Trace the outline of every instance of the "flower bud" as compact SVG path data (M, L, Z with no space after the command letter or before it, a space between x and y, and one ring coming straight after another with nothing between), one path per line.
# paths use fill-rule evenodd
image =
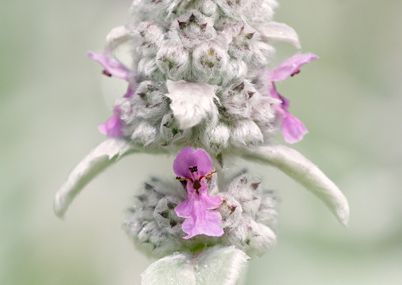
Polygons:
M211 43L204 43L196 47L193 52L192 66L194 75L198 78L202 79L210 83L219 83L223 71L225 70L227 62L227 52L222 48L216 44L209 42Z
M142 81L139 85L136 91L136 95L133 99L133 106L136 117L154 122L160 121L160 119L168 110L168 103L164 95L165 93L160 83L153 81Z
M207 16L212 16L216 15L217 10L217 6L213 1L209 0L205 0L203 1L202 1L200 9L203 14Z
M147 146L153 143L154 143L157 138L158 131L155 126L151 125L149 122L145 121L140 121L135 128L131 136L131 139L134 144L137 144L143 146Z
M175 80L185 79L189 70L190 61L189 54L179 42L173 41L164 41L156 56L156 63L160 71L165 74L167 78Z
M162 31L160 27L152 22L147 21L145 22L141 22L136 29L139 39L139 45L136 50L143 56L150 56L155 55L162 43L164 36Z
M207 126L201 138L201 140L204 145L211 153L216 154L220 153L223 150L227 148L230 136L230 130L228 126L226 124L222 123L218 123L217 125L213 125L211 124L207 125Z
M257 124L253 121L249 120L237 120L232 128L230 142L235 146L242 147L240 146L258 145L263 142L263 135L260 129Z
M213 40L216 36L216 31L214 27L213 19L202 15L199 11L195 10L191 10L186 13L178 18L173 22L171 27L171 31L176 34L180 37L181 41L186 48L191 48L200 44L206 41Z
M250 82L246 80L234 83L227 89L222 92L220 97L221 103L230 118L235 118L248 119L251 117L252 105L259 102L260 95L258 92Z

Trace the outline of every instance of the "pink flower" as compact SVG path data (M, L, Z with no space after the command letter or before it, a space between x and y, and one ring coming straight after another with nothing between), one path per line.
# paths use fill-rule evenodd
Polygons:
M102 65L103 69L103 74L110 77L114 77L125 80L129 83L127 91L124 96L126 98L131 98L135 93L135 87L133 82L134 72L128 68L121 62L117 59L111 55L106 53L101 53L89 52L88 54L89 58L97 62Z
M101 53L89 52L88 55L91 59L101 64L104 69L103 74L110 77L114 77L128 81L129 81L131 74L131 70L127 68L124 64L114 57L110 55L105 53Z
M123 97L126 98L131 98L135 93L135 86L133 82L134 78L134 73L116 58L106 53L101 53L89 52L88 55L91 59L97 62L102 65L103 69L103 74L110 77L114 77L125 80L129 83L127 90ZM113 115L104 123L99 126L99 131L103 134L109 137L119 137L123 136L123 130L124 124L120 117L121 111L117 105L114 109Z
M187 194L187 198L174 209L177 215L185 219L182 226L183 231L187 234L183 239L189 239L198 235L217 236L222 236L224 232L222 228L222 219L220 213L216 210L221 205L222 201L219 196L210 196L208 193L208 179L212 176L214 172L211 158L205 150L186 147L179 152L174 162L173 167L175 173L186 188Z
M280 118L282 134L286 142L291 143L295 143L300 141L308 131L302 122L296 117L289 112L289 100L283 96L277 91L276 82L281 81L300 73L300 69L303 65L318 59L318 56L311 54L297 54L286 60L273 70L269 72L270 85L269 90L271 97L281 100L281 104L277 106L276 111Z

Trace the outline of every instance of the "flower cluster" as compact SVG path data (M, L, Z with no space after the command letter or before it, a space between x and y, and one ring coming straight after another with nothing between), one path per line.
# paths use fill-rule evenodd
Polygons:
M132 9L136 22L126 27L126 36L136 52L134 63L131 69L119 61L109 48L104 54L90 53L90 57L101 64L105 75L119 78L129 82L127 93L117 101L112 115L99 129L108 136L128 139L134 144L152 149L182 147L192 142L198 142L211 153L216 154L232 147L263 145L271 140L277 128L281 128L285 141L293 143L301 140L307 131L302 122L288 112L288 100L276 91L275 83L295 74L302 65L318 58L310 54L298 54L271 70L267 67L274 52L273 41L287 41L299 45L294 30L284 24L269 21L275 1L240 1L198 1L194 3L167 1L135 1ZM269 16L262 17L258 15L251 16L256 10ZM110 38L114 39L116 33L122 33L120 29L112 32Z
M277 220L277 199L272 191L262 190L261 181L252 177L244 171L234 175L218 186L218 176L212 169L212 162L208 154L202 149L185 148L178 154L174 163L174 171L179 177L176 182L170 180L166 181L154 178L144 184L143 191L135 196L134 203L128 210L124 224L125 230L140 248L150 250L155 256L162 256L178 251L194 251L195 249L209 247L216 245L233 245L250 255L261 255L275 243L276 235L274 231Z
M278 129L287 145L300 142L308 131L302 121L291 113L289 99L280 93L278 83L299 74L302 66L319 58L315 54L298 52L275 67L272 63L275 42L282 41L301 48L297 34L290 26L272 20L277 0L134 0L131 10L131 19L127 25L113 29L107 37L106 49L100 53L90 52L89 57L101 65L103 75L127 81L127 91L116 101L111 117L98 127L107 139L99 145L76 166L56 195L54 207L56 214L62 217L74 199L91 179L126 155L144 152L154 154L170 153L177 155L172 165L176 181L154 178L145 183L141 193L135 195L135 201L128 211L124 223L125 232L142 248L148 248L154 255L163 257L148 268L143 277L143 284L162 284L167 277L175 284L236 284L240 269L250 256L262 254L276 242L277 200L272 191L263 191L260 180L244 171L230 176L225 162L227 157L239 157L276 167L304 186L322 200L344 225L349 221L349 207L346 198L334 183L315 165L301 154L288 146L275 143ZM118 49L121 45L131 45L131 64L125 64L119 59Z

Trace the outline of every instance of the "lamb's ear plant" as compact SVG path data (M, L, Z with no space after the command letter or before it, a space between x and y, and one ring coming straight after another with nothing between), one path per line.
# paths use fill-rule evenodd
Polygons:
M325 203L342 224L347 224L349 213L348 202L338 188L315 164L287 145L300 141L308 131L301 121L291 113L289 100L278 92L278 83L298 74L302 66L319 58L313 54L297 53L276 67L272 66L275 42L287 42L300 49L297 33L288 25L271 20L277 4L275 0L135 0L132 5L130 21L127 25L115 28L108 35L105 50L100 53L90 52L88 56L102 66L104 75L127 81L127 91L116 103L111 117L98 128L107 138L77 165L56 195L54 207L57 215L62 217L74 199L86 185L101 172L125 156L140 153L162 154L167 153L176 155L170 177L150 179L143 184L143 189L128 208L124 222L124 229L138 247L158 258L142 275L142 284L196 284L221 285L237 283L242 269L251 257L263 254L276 243L277 199L273 192L265 190L260 179L242 169L228 169L225 163L227 157L238 157L276 167L304 186ZM126 65L116 56L116 49L123 44L131 46L131 65ZM275 143L277 130L282 134L284 144Z

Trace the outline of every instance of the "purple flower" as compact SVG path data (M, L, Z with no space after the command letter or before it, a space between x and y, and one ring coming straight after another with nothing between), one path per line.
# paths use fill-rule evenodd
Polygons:
M101 53L89 52L88 55L91 59L101 64L104 69L103 72L106 76L119 78L124 80L129 81L130 76L131 74L131 70L129 69L122 63L118 60L112 56L104 53Z
M103 134L109 137L115 138L122 137L123 135L123 129L124 123L121 119L120 117L121 113L120 108L116 107L114 109L113 115L105 122L98 127L99 131Z
M127 98L131 98L135 93L135 86L133 80L134 75L133 71L128 68L121 62L113 56L106 53L101 53L89 52L88 55L91 59L97 62L102 65L103 69L103 74L110 77L114 77L125 80L129 83L126 93L123 97Z
M216 210L221 205L222 201L219 196L210 196L208 193L208 179L214 174L212 160L206 151L200 148L196 149L190 147L186 147L179 152L174 162L173 167L175 173L186 188L187 194L187 198L174 209L177 215L185 219L182 225L183 231L187 234L183 239L189 239L198 235L217 236L222 236L224 232L222 228L222 219L220 213Z
M295 143L300 141L308 131L302 122L296 117L289 112L289 100L283 96L277 91L276 82L281 81L300 73L300 69L303 65L318 59L316 55L310 53L308 54L297 54L287 59L276 68L269 72L270 85L269 90L271 97L276 98L282 102L276 107L276 111L281 121L281 126L282 134L286 142L291 143Z
M123 97L126 98L131 98L135 93L135 86L133 82L133 78L134 76L133 72L117 59L111 55L105 53L101 53L89 52L88 55L91 59L97 62L102 65L103 69L103 74L110 77L114 77L125 80L129 83L127 90ZM115 106L113 114L107 121L99 126L99 131L103 134L109 137L114 137L114 138L123 136L123 130L124 124L120 117L121 112L119 107Z

